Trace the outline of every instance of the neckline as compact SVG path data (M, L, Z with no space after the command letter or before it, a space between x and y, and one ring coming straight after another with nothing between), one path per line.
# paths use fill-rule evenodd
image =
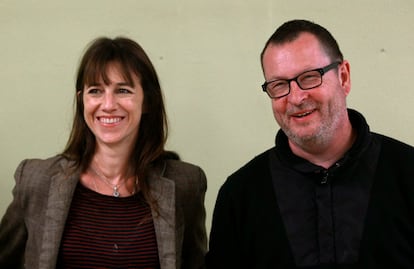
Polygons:
M110 200L123 200L125 201L131 199L135 199L143 196L140 190L131 195L127 196L122 196L116 197L112 195L108 195L100 193L83 185L81 181L79 181L76 188L80 189L82 192L86 192L92 195Z

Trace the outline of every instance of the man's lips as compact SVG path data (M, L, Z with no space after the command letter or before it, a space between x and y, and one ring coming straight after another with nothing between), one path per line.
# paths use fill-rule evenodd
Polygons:
M307 116L311 114L316 110L314 109L311 110L301 111L293 113L290 113L290 116L293 117L298 118L302 118Z

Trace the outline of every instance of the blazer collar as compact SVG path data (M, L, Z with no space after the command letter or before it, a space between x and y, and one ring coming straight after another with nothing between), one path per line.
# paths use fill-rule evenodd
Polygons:
M60 161L60 166L55 173L50 175L50 187L48 193L47 207L45 215L45 226L43 230L42 245L39 260L40 265L39 268L55 268L59 251L61 238L63 233L67 217L70 207L74 191L79 180L80 176L80 172L76 171L70 175L64 171L68 171L71 163L62 158Z
M176 236L176 217L175 184L172 180L165 177L165 172L167 163L163 161L163 163L155 167L150 172L148 176L149 187L150 187L152 197L157 201L158 210L152 209L153 218L157 241L161 269L172 268L176 268L177 259L176 258L177 247Z

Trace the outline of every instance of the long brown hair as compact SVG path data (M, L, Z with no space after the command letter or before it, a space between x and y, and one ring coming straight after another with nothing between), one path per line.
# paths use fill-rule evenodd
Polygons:
M102 37L93 41L88 47L81 60L77 73L75 98L75 111L72 128L66 147L62 155L75 162L75 167L84 172L89 166L95 151L96 144L94 135L86 124L84 117L83 90L85 85L91 84L102 78L105 82L108 80L106 72L108 63L118 63L125 78L133 85L132 75L136 75L139 79L144 93L144 109L140 123L138 138L135 143L128 165L130 171L139 178L139 186L147 202L154 206L155 202L150 195L147 174L149 168L157 162L169 158L178 159L178 155L172 152L168 152L164 149L168 131L166 115L160 84L154 66L141 46L133 40L123 37L118 37L113 39Z

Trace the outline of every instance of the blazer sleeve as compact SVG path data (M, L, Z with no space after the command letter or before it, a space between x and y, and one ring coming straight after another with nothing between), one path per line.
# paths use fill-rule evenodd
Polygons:
M22 189L22 175L26 161L22 161L16 170L15 175L15 186L13 190L13 199L1 221L0 226L0 268L24 268L24 256L27 237L27 232L24 217L24 208L22 204L22 199L21 195Z
M183 195L184 199L182 201L182 208L185 210L184 215L185 218L183 244L182 246L181 269L190 269L205 268L204 261L204 257L207 250L207 237L205 224L206 214L204 203L206 188L207 190L207 183L205 174L201 168L195 167L195 171L191 176L187 177L187 189Z

